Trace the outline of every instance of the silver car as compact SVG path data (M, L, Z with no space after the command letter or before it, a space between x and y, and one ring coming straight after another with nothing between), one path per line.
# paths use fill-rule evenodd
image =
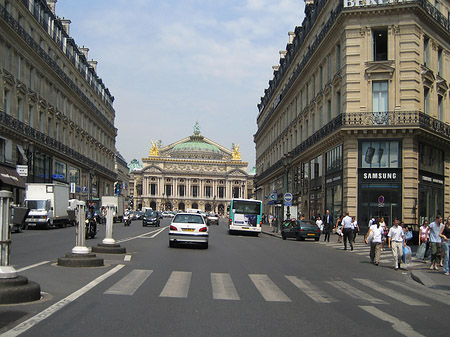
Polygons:
M209 235L207 226L204 218L201 214L187 213L178 213L173 219L170 225L169 232L169 247L175 247L179 243L190 243L201 244L204 248L208 248L208 241Z

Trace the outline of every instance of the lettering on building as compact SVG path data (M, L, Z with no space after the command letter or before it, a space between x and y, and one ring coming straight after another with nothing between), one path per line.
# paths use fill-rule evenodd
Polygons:
M343 0L343 2L344 8L361 7L377 6L381 6L391 4L399 4L411 2L417 0Z
M367 173L367 172L363 174L363 179L366 180L396 180L397 178L397 173L385 173L377 172Z

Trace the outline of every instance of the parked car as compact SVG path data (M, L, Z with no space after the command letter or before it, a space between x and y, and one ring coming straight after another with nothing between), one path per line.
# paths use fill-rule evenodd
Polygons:
M149 225L159 227L160 225L160 220L158 215L157 212L151 210L147 210L144 214L142 220L142 224L144 227Z
M200 214L188 213L178 213L173 219L170 225L169 232L169 247L175 247L179 243L190 243L201 244L204 248L208 248L208 241L209 235L207 226L204 218Z
M213 225L211 224L218 225L219 225L219 216L213 212L210 212L207 216L207 225Z
M310 220L297 220L288 220L282 223L281 230L282 239L286 241L286 238L294 238L298 241L306 240L304 238L313 238L317 241L319 241L321 232L319 228L314 221Z

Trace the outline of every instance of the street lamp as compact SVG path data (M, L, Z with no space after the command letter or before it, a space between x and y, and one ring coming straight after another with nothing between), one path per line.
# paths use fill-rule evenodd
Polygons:
M284 173L285 171L284 178L285 182L284 187L284 192L285 194L289 192L289 173L290 167L292 163L292 155L290 152L282 156L282 161L284 168ZM286 216L288 220L290 217L290 206L287 206L287 211Z

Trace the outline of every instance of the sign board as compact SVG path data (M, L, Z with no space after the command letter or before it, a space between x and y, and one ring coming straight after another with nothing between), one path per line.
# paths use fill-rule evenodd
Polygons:
M16 170L19 176L23 176L24 177L28 176L28 166L26 165L17 165L16 168Z
M285 193L284 196L284 201L287 202L292 202L292 199L293 197L291 193Z
M269 194L269 199L273 201L277 199L277 194L274 192L273 192Z
M76 193L76 185L73 181L71 184L70 182L70 193Z

